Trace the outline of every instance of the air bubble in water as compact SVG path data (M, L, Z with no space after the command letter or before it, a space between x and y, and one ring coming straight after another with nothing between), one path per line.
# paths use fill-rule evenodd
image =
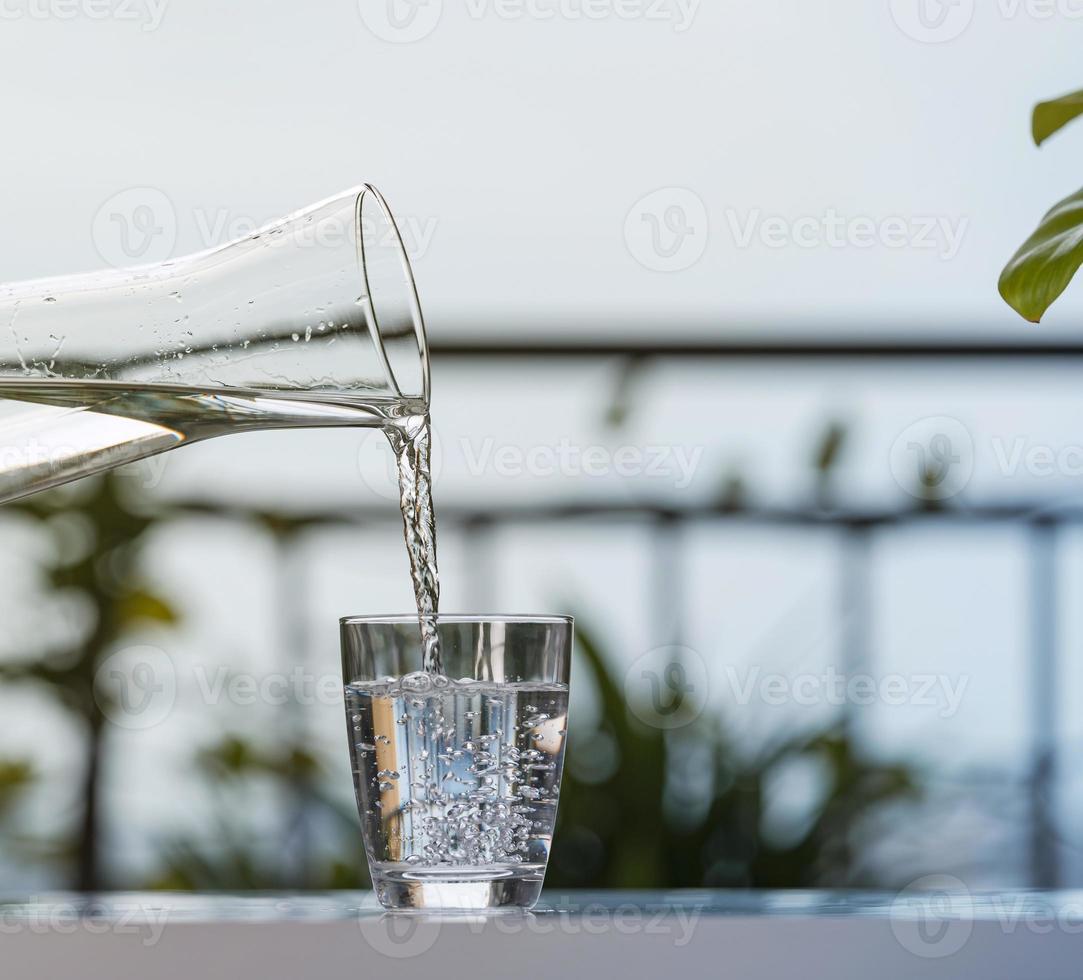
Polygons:
M430 691L434 685L433 683L434 679L431 675L425 672L416 672L407 675L402 678L400 682L400 686L403 691L410 693L424 693Z
M403 819L381 823L378 816L367 817L378 848L385 847L383 861L425 866L520 866L546 851L551 832L561 752L545 753L525 747L539 740L528 721L540 722L537 706L521 703L531 698L504 693L515 686L472 683L466 691L456 681L423 673L347 687L348 711L362 715L362 727L387 726L392 719L408 719L393 740L381 735L375 739L395 746L396 769L375 765L376 756L362 753L358 742L353 759L363 806L379 807L378 794L394 800L394 815ZM518 746L505 744L505 735L518 722L521 729ZM562 708L555 709L548 690L543 706L563 723ZM465 717L466 723L458 728L447 721Z

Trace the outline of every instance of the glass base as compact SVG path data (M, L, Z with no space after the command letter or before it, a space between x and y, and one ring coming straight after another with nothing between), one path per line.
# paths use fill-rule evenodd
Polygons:
M531 908L537 903L542 889L545 867L540 864L520 864L503 866L437 867L427 868L409 864L385 863L371 868L374 889L381 906L392 911L435 911L446 912L511 911Z

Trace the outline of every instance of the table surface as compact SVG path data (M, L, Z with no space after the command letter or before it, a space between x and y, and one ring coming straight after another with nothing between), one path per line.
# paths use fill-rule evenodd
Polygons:
M270 980L349 970L352 976L440 977L508 977L516 960L573 978L602 969L631 977L673 974L777 978L794 975L838 978L969 977L1050 980L1083 976L1083 892L1007 892L970 894L956 882L931 878L897 894L826 892L608 892L548 893L534 912L491 915L386 915L370 893L208 895L160 893L83 896L56 894L0 902L0 959L4 979L75 976L115 980L189 977L235 979L240 970Z

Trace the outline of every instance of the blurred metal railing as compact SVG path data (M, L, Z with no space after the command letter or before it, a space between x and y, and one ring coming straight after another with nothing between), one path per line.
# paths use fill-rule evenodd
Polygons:
M721 524L834 531L839 539L840 620L846 624L841 651L844 672L855 674L869 669L873 609L870 592L875 535L887 529L918 525L1024 527L1030 539L1029 774L1029 864L1034 887L1053 888L1059 884L1055 804L1058 763L1057 548L1062 529L1083 524L1083 498L1076 504L1051 509L1042 502L969 507L922 504L904 509L752 508L728 504L571 501L554 504L489 503L477 507L436 502L441 529L466 529L472 569L483 575L489 533L505 527L598 521L652 528L653 617L658 634L679 645L683 530L693 524ZM431 347L435 364L498 359L533 363L591 359L612 359L637 366L654 361L775 362L818 367L827 362L854 362L917 366L950 360L1053 364L1083 358L1083 344L996 344L930 340L878 342L848 340L753 342L749 341L640 343L592 341L588 343L525 340L521 342L438 342ZM371 507L293 515L294 528L335 525L370 526L399 522L395 508ZM252 516L247 508L228 509L213 503L206 508L218 515ZM842 725L853 723L844 715Z
M842 537L841 587L844 669L852 674L862 671L869 662L872 613L869 588L872 572L871 541L879 530L919 522L935 522L1026 526L1030 540L1030 593L1029 720L1031 732L1029 793L1031 878L1035 887L1057 887L1059 880L1054 810L1058 765L1057 548L1062 527L1083 524L1083 499L1075 506L1050 509L1047 504L1021 504L987 507L860 511L743 509L701 505L565 504L552 507L524 506L486 507L483 513L451 513L441 507L440 522L467 525L554 522L596 518L655 521L658 529L654 545L655 617L674 639L680 618L672 606L680 601L680 528L689 521L738 522L768 526L834 527ZM713 341L683 339L629 343L625 340L572 342L558 340L442 343L433 345L433 361L504 359L540 361L615 358L637 366L661 360L727 363L786 361L788 367L852 361L869 364L921 366L953 361L1055 365L1083 359L1083 342L989 342L979 340L920 338L872 340L852 337L828 339L733 339ZM582 337L598 334L597 324L583 324Z
M994 360L1043 361L1083 358L1083 343L1059 341L1053 342L1007 342L993 343L957 338L944 340L906 338L875 340L864 338L807 339L778 337L770 340L733 339L718 341L679 339L664 341L591 340L582 342L563 339L531 339L488 341L435 342L430 345L433 362L494 359L565 360L612 357L736 361L769 361L781 359L808 362L855 360L891 363L954 360ZM598 332L598 325L590 321L568 335L589 336Z

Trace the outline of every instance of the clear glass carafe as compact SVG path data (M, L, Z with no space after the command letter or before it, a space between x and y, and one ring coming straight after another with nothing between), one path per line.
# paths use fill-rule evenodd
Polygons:
M323 426L387 427L394 419L426 415L429 401L429 362L424 326L413 278L399 232L385 200L372 185L364 185L305 209L225 246L156 265L0 286L0 502L209 437L245 430Z

